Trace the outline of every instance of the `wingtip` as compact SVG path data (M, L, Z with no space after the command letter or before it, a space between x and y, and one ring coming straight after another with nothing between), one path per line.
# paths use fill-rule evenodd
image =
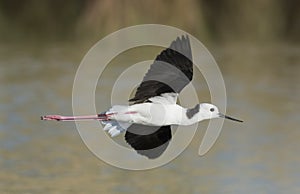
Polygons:
M188 40L188 35L186 34L184 35L182 35L182 40Z

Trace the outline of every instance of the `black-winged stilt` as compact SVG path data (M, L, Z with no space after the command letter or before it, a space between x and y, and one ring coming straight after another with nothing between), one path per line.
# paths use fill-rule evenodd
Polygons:
M104 130L109 133L113 137L125 132L125 139L129 145L139 153L150 158L157 158L165 151L172 137L171 130L171 125L190 125L206 119L220 118L224 118L240 122L242 121L225 115L219 112L218 108L214 104L204 103L198 104L192 108L185 108L176 104L178 95L185 86L192 80L193 74L193 70L192 53L189 38L188 36L182 36L171 43L170 47L162 51L157 57L144 77L142 82L137 89L135 96L129 100L133 104L126 106L116 105L107 111L98 115L80 116L71 116L49 115L41 117L42 120L72 121L75 120L100 120L104 126Z

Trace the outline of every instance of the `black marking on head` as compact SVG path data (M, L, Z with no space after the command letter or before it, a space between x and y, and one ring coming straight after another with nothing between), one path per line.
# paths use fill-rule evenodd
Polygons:
M200 105L198 103L194 108L188 109L186 112L186 116L190 119L196 114L198 113L200 109Z

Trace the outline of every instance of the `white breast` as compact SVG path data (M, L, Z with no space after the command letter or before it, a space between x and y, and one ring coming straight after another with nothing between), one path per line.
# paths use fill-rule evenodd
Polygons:
M158 126L179 124L182 118L184 111L182 107L178 105L174 104L165 104L147 103L143 103L141 104L137 104L130 106L130 111L134 111L138 113L137 114L133 114L132 117L133 122L136 123L147 125Z

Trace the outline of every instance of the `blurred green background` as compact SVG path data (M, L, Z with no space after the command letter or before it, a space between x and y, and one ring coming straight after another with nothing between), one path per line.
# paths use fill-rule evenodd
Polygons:
M299 127L300 97L300 48L299 44L300 24L300 2L296 0L255 0L251 1L217 0L206 1L186 0L157 0L147 1L133 0L129 1L117 0L64 0L0 0L0 159L0 193L196 193L300 193L299 181L300 177L300 132ZM39 120L40 115L53 114L72 115L72 87L76 71L84 55L98 40L111 33L124 27L147 23L156 23L174 26L186 31L204 43L215 58L223 74L228 96L228 114L246 120L242 125L225 121L220 137L210 152L202 158L197 153L204 132L208 122L201 122L198 131L189 147L178 157L170 163L157 169L137 172L122 170L111 166L98 159L86 148L77 131L74 123L44 122ZM153 59L162 49L152 47L131 50L122 54L112 61L97 89L96 96L97 109L100 113L109 107L111 87L123 69L139 61ZM194 81L201 102L210 101L210 94L200 73L196 71ZM121 136L116 141L124 143Z
M129 2L122 0L104 0L100 1L94 0L68 0L64 1L54 0L27 0L23 1L13 0L0 0L0 29L1 41L22 40L62 41L71 40L96 40L105 35L126 26L149 23L157 23L175 26L195 35L201 37L202 40L215 42L222 41L253 41L257 42L286 41L292 42L299 41L299 23L300 14L299 10L300 4L298 0L256 0L252 1L218 0L207 1L201 0L174 1L170 0L162 1L158 0L148 1L144 1L134 0Z

